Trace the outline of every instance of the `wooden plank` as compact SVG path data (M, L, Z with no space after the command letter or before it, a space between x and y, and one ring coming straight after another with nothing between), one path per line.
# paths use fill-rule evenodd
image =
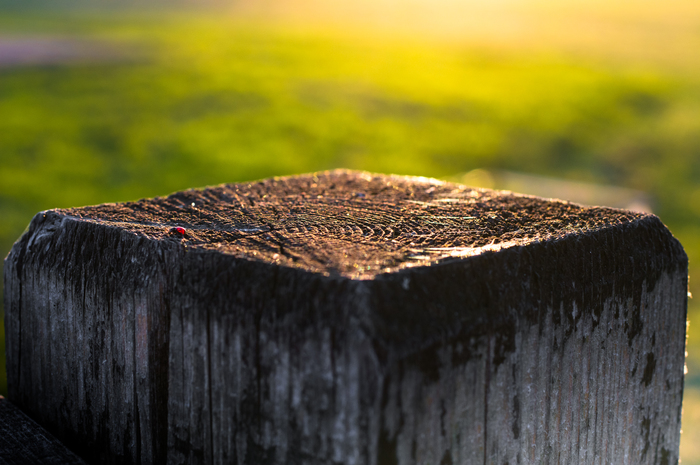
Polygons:
M312 464L601 463L634 464L676 463L678 456L683 379L688 257L656 216L471 188L429 179L335 171L180 192L163 198L39 213L6 259L5 270L9 397L87 460L102 463L161 463Z
M0 396L0 464L50 464L63 465L67 464L84 465L83 461L54 437L7 400Z

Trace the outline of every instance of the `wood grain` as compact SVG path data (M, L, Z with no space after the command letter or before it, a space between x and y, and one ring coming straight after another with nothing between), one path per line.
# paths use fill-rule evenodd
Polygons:
M91 463L373 464L570 463L668 464L677 462L683 382L688 257L656 216L604 208L586 208L569 203L478 189L428 179L335 171L180 192L163 198L39 213L7 258L4 269L9 398Z

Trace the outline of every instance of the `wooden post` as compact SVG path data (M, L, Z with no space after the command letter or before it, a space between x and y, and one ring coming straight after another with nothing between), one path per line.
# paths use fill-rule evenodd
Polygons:
M678 461L686 326L687 256L656 216L465 187L429 179L337 171L179 192L169 197L39 213L4 263L9 398L87 460L96 463L368 464L374 465L548 463L672 464Z

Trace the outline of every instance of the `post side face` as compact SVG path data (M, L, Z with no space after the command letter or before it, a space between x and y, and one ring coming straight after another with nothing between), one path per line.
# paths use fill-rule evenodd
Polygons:
M399 361L388 373L383 401L378 463L397 464L469 463L622 464L677 464L680 439L683 365L677 354L681 309L672 293L679 288L680 276L665 275L652 292L641 292L648 313L643 319L646 327L630 348L622 319L614 316L634 311L631 303L610 299L605 301L596 327L592 318L582 318L574 333L567 335L563 326L555 326L552 321L576 310L575 305L545 312L542 325L519 322L512 351L506 352L502 362L497 365L498 333L448 342L435 351L438 377L434 378L413 361ZM468 350L468 361L459 360ZM672 342L662 350L661 341Z
M678 244L654 217L469 189L440 182L343 172L177 193L165 199L54 212L35 218L29 233L16 245L7 262L8 372L11 398L66 442L87 448L86 459L108 463L454 463L475 460L491 463L535 457L552 464L576 458L585 463L631 457L643 450L643 464L677 457L685 322L685 258ZM597 363L600 383L582 381ZM663 417L656 405L679 414ZM653 235L633 234L648 227Z
M365 307L366 293L364 283L315 275L288 268L274 268L208 253L183 255L178 260L186 271L174 285L171 312L168 409L169 413L168 463L279 464L371 463L371 458L375 456L382 368L375 356L371 337L362 327L362 320L355 308Z
M8 343L13 349L8 372L9 398L25 412L90 463L121 463L152 462L154 457L164 453L165 445L159 436L165 437L167 381L157 377L163 362L167 363L168 295L164 290L168 278L162 251L141 238L124 236L119 230L82 223L49 212L35 216L29 231L14 247L6 262L10 292L13 296L7 319L12 329L8 334Z
M422 320L401 336L423 349L409 354L398 344L390 344L398 350L389 366L382 404L381 455L387 463L407 464L452 463L604 463L637 464L677 463L683 386L687 278L687 262L682 251L656 220L621 230L508 252L508 269L492 268L494 256L472 261L472 268L455 264L437 273L385 280L379 303L386 309L388 326L395 311L411 315L419 307L407 298L402 300L400 290L409 278L410 298L432 295L430 305L421 304L434 315L434 326L441 337L423 340ZM486 306L490 309L490 317L483 325L469 326L452 315ZM488 290L468 286L448 297L438 290L447 282L479 282L480 277L488 282Z

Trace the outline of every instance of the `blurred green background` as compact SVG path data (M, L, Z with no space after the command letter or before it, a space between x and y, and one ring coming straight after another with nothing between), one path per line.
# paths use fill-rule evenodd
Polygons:
M164 5L127 3L0 1L0 252L4 258L35 212L52 208L131 200L165 194L187 188L342 167L459 180L486 187L504 187L503 173L523 173L574 182L627 188L607 191L612 205L617 192L643 193L645 201L683 244L690 258L690 291L700 295L696 280L700 245L700 2L689 0L584 1L456 0L271 0ZM684 464L700 464L700 335L696 324L700 308L690 299L688 358L681 455ZM0 329L0 393L5 393L4 332Z

